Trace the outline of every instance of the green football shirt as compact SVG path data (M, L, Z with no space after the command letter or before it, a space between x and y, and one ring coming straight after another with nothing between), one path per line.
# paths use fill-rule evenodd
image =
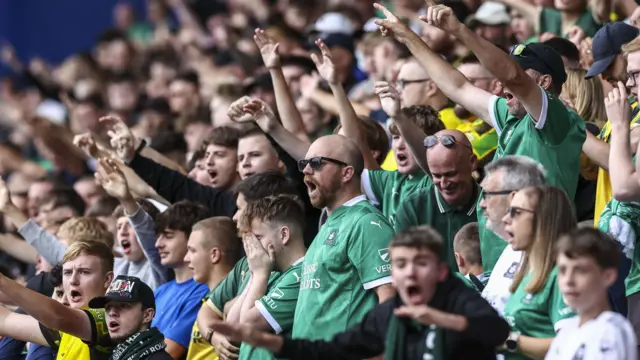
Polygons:
M442 197L436 186L432 183L429 187L408 198L398 209L396 216L396 222L394 226L396 233L400 232L414 226L425 225L431 225L444 239L447 252L447 262L451 270L458 271L453 248L453 239L461 227L471 222L477 221L476 208L478 201L479 187L475 183L474 194L468 204L459 208L455 208L449 205Z
M553 33L553 34L567 38L569 34L562 34L562 13L556 9L550 8L542 8L539 19L540 29L539 33L542 34L546 32ZM576 21L575 24L584 31L586 36L592 38L601 26L601 25L596 22L592 14L589 10L585 10Z
M543 96L542 110L537 122L528 113L521 119L509 113L506 99L493 96L489 103L491 121L499 136L498 147L494 159L509 155L517 155L530 157L544 167L549 185L557 186L565 191L571 200L575 197L580 170L580 156L586 136L584 120L575 112L565 107L561 100L540 88ZM486 229L486 220L482 209L478 206L478 221L484 270L491 271L507 243L491 231Z
M538 294L532 294L525 291L526 286L532 278L531 272L525 276L517 289L511 296L506 305L504 317L510 325L513 332L518 332L522 335L537 338L551 338L555 337L556 333L562 326L562 321L575 316L575 312L565 304L561 293L557 283L557 268L554 268L549 276L543 289ZM505 360L526 360L531 358L518 353L504 353Z
M375 205L379 205L381 211L393 227L395 224L395 215L398 208L405 200L420 190L425 188L433 183L430 177L421 170L413 174L402 174L397 171L373 170L364 170L362 178L362 187L369 200Z
M275 333L290 336L293 325L293 320L298 299L302 269L303 257L273 280L267 288L266 295L256 301L256 307L272 328ZM275 359L272 353L263 348L255 348L245 343L241 343L239 360L250 360Z
M313 340L328 340L334 335L361 321L365 314L379 302L374 288L391 283L391 269L388 245L394 234L392 228L382 213L367 201L366 196L362 195L349 201L332 212L310 246L305 256L299 297L295 313L292 337Z

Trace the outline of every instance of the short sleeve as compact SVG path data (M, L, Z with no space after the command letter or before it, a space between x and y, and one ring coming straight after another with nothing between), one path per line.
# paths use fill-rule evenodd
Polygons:
M554 329L557 333L564 325L564 321L573 317L576 316L576 312L565 303L557 282L557 274L553 272L552 277L547 281L553 281L550 285L550 295L548 305L549 317L554 327Z
M506 125L506 124L509 119L509 113L506 99L494 95L490 97L488 105L488 110L490 117L491 124L494 128L499 136Z
M184 300L182 309L167 327L163 328L163 335L167 338L177 343L188 350L191 337L192 330L201 306L202 299L206 293L206 286L202 286L202 291L198 291L198 289L193 290L189 297Z
M363 216L357 222L350 238L347 253L350 261L357 269L363 287L367 290L372 289L391 282L390 270L391 270L389 250L388 245L394 234L391 227L381 214L372 213Z
M86 344L92 348L101 348L105 349L105 352L114 346L109 334L106 319L106 315L104 309L88 309L83 311L87 314L91 323L92 333L92 337L91 341Z
M380 205L384 198L384 190L390 186L388 183L391 179L393 172L382 170L372 170L364 169L362 176L362 188L369 200L376 206Z
M277 335L292 329L294 316L299 292L301 275L299 269L288 272L271 286L267 294L260 299L256 301L255 305L263 317L264 317Z
M206 304L219 315L222 317L224 312L224 307L226 303L236 297L238 290L240 281L240 275L243 259L240 259L226 277L206 296Z
M56 350L59 348L62 335L58 330L51 329L45 326L41 323L40 322L39 326L43 336L47 343L49 347Z
M541 88L544 99L540 118L535 124L535 129L537 129L540 137L545 144L554 146L562 143L571 131L572 127L579 126L578 121L583 121L578 114L567 108L561 100L549 94Z

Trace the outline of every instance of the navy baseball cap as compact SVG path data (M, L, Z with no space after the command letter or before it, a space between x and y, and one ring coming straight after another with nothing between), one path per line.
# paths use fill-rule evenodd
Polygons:
M142 303L143 308L151 308L155 310L155 299L153 290L139 278L121 275L113 280L108 289L106 295L94 298L89 303L89 308L99 309L104 308L106 304L110 301L137 303Z
M608 23L598 30L592 40L592 54L594 62L588 71L585 78L587 79L600 74L606 70L610 66L616 55L620 54L622 46L636 38L639 34L639 30L636 28L623 22Z
M553 83L561 86L566 81L567 76L561 55L551 47L542 43L532 43L527 45L519 44L511 51L511 56L524 70L531 69L536 71L544 75L549 75L553 78Z

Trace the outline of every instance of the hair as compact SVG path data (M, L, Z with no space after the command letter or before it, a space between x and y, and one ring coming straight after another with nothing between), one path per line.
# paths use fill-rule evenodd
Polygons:
M563 86L563 90L571 100L577 113L587 122L595 124L602 127L607 118L604 102L605 98L601 80L597 76L585 79L587 71L583 69L567 69L567 80Z
M252 221L256 219L263 222L281 224L289 226L292 232L302 235L305 227L305 216L304 205L298 197L287 195L277 195L275 196L270 196L254 201L248 203L239 222L238 227L241 233L250 232L252 227Z
M542 43L554 49L557 53L566 58L570 61L574 63L579 64L580 58L580 52L576 45L567 39L560 37L556 37L549 39Z
M164 233L168 230L182 231L187 238L190 235L193 225L198 222L209 217L209 210L201 204L185 200L176 203L171 206L164 212L159 214L156 221L156 233L160 234Z
M243 180L238 184L235 190L236 195L242 194L246 202L250 203L269 196L284 195L299 196L300 194L295 184L285 175L277 171L268 171L266 172L254 174Z
M204 158L205 153L205 149L197 149L192 155L187 165L187 169L189 172L193 170L196 166L198 161Z
M44 230L48 232L57 236L57 234L61 226L66 222L71 219L70 217L66 217L66 218L55 219L55 220L47 222L46 226L44 226Z
M165 131L157 134L151 139L150 144L151 148L162 154L164 154L176 151L185 152L187 151L187 145L184 138L183 134L181 133L170 131Z
M136 79L132 74L128 72L123 72L125 73L119 73L111 75L112 76L108 79L108 83L107 85L117 84L128 83L132 83L135 87Z
M622 46L621 50L624 57L626 57L631 53L638 51L640 51L640 35L633 40L626 44Z
M226 83L222 83L217 86L216 93L217 97L228 100L229 101L233 101L243 96L244 96L243 87L240 83L232 83L228 82Z
M76 241L67 248L62 261L63 264L76 259L81 256L97 256L101 261L102 269L104 274L113 271L114 261L114 255L111 247L107 246L105 243L97 241Z
M533 205L532 210L534 214L533 227L533 241L530 249L525 251L521 265L515 275L510 290L513 294L518 288L526 274L532 271L533 275L531 280L526 286L525 290L529 293L535 294L542 291L555 265L556 257L555 245L560 236L576 228L577 222L572 207L572 203L563 190L550 186L536 186L526 188L522 190Z
M53 267L49 273L49 280L51 284L53 287L57 287L62 285L62 264L58 264L54 266Z
M310 58L305 56L289 55L282 55L281 58L281 67L290 66L295 66L301 68L305 74L309 74L313 72L316 68L314 63Z
M477 64L481 65L481 63L477 56L473 53L470 53L460 59L459 62L460 65L465 64Z
M160 212L152 203L144 199L138 199L137 202L141 209L149 215L151 219L155 220ZM127 216L122 205L118 205L114 210L111 216L117 219L123 217Z
M177 75L173 80L173 82L177 81L181 81L189 83L198 88L200 87L200 83L198 74L194 71L185 71L178 74Z
M114 245L114 237L105 224L96 218L90 217L76 217L68 220L60 226L57 233L60 238L62 233L70 245L76 242L86 241L99 242L108 245L111 249Z
M546 176L544 168L534 160L526 156L510 155L495 160L485 166L486 176L494 172L503 171L503 188L515 191L528 187L535 186L541 186L546 184Z
M399 247L406 247L420 249L426 249L435 254L439 262L446 261L445 248L444 242L440 234L435 229L428 225L419 225L421 226L412 227L399 233L397 233L391 241L389 246L390 248Z
M227 217L220 216L218 217L213 217L202 220L194 224L191 231L193 232L198 231L206 232L205 242L207 248L220 247L225 254L224 261L229 264L234 264L239 260L241 253L241 242L237 235L236 225L233 220Z
M89 217L98 217L111 216L115 210L119 205L119 200L111 196L106 195L100 197L97 201L88 208L85 215Z
M205 139L203 142L202 146L205 151L207 146L212 144L213 145L221 146L223 147L237 149L238 143L240 136L240 132L238 129L228 126L221 126L213 129Z
M445 127L441 120L438 112L430 106L416 105L408 107L402 108L401 112L406 118L410 120L416 125L423 130L423 131L427 136L432 135L442 130L445 130ZM400 132L394 122L389 125L389 132L394 135L400 135Z
M75 212L77 216L82 216L85 212L86 208L86 204L82 198L72 187L65 186L63 187L56 187L52 189L48 196L44 198L40 204L42 206L52 204L54 209L62 207L69 207Z
M581 257L589 257L595 260L599 267L603 269L617 269L621 260L620 251L616 242L611 236L597 229L584 227L575 229L567 234L563 235L558 241L556 245L556 251L559 256L561 254L570 259L575 259Z
M473 222L464 225L456 234L454 238L453 245L454 251L462 253L466 261L473 265L482 265L482 260L480 248L480 240L478 224L477 222Z
M364 130L367 143L370 149L378 152L378 156L376 157L376 161L378 164L382 164L386 158L387 155L390 150L389 136L382 125L376 121L368 117L360 116L359 118ZM338 133L343 126L339 123L334 130L334 134Z
M365 54L371 54L378 45L384 43L385 39L378 30L373 32L368 32L363 35L362 39L357 46L360 51Z

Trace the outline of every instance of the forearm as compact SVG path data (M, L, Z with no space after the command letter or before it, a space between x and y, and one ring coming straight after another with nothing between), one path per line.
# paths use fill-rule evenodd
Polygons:
M169 169L179 172L182 174L187 174L186 170L180 165L158 152L154 149L149 147L145 147L140 153L141 155L146 157Z
M21 236L23 236L28 243L33 246L42 257L50 264L54 265L61 263L67 248L67 246L59 241L57 237L45 230L32 220L30 220L18 229Z
M249 282L239 297L236 298L233 304L229 310L225 318L225 321L232 324L238 324L240 321L243 302L247 295L251 287L253 280L253 275L251 275Z
M253 277L246 296L242 302L240 314L240 324L244 323L248 325L253 325L255 317L252 311L255 309L255 302L264 296L266 292L269 276L269 272L265 273L253 273L252 276Z
M637 201L640 197L640 185L637 180L635 169L633 165L631 152L629 144L630 136L630 131L625 123L620 125L614 125L611 137L611 146L609 160L610 167L609 170L611 183L614 196L617 200L624 201Z
M424 147L424 140L426 135L420 127L400 113L395 117L393 119L402 136L405 140L412 154L420 167L424 172L429 173L428 164L426 154L426 150Z
M159 284L162 284L167 281L168 273L167 268L161 264L161 260L158 250L155 246L156 240L157 239L154 220L140 207L135 203L136 209L132 212L126 211L130 224L136 234L136 238L140 245L146 258L150 263L154 276Z
M282 68L278 66L269 70L273 81L276 103L278 111L283 127L291 133L301 141L308 143L310 142L305 130L301 115L295 104L289 88L283 75Z
M206 334L212 328L214 324L223 320L221 316L217 313L205 302L199 311L196 320L198 328L201 334Z
M276 121L269 122L271 123L259 122L258 123L262 130L271 136L275 142L295 160L299 160L304 159L310 146L309 143L303 141L285 128L281 124Z
M18 229L22 227L29 221L29 217L25 215L22 211L12 204L9 204L5 210L4 209L4 214L7 219Z
M597 165L601 168L608 171L609 165L609 158L610 146L605 142L597 138L588 131L586 131L587 135L586 141L583 145L583 151L591 161Z
M520 336L518 339L518 348L519 352L529 357L539 359L543 359L550 347L553 340L553 338L537 338L526 336Z
M30 264L36 264L37 261L38 251L32 246L25 241L14 236L9 234L0 234L0 249L11 256L23 262Z
M39 327L39 323L33 318L27 315L15 313L8 309L0 305L0 336L7 336L19 340L46 346L48 345Z

